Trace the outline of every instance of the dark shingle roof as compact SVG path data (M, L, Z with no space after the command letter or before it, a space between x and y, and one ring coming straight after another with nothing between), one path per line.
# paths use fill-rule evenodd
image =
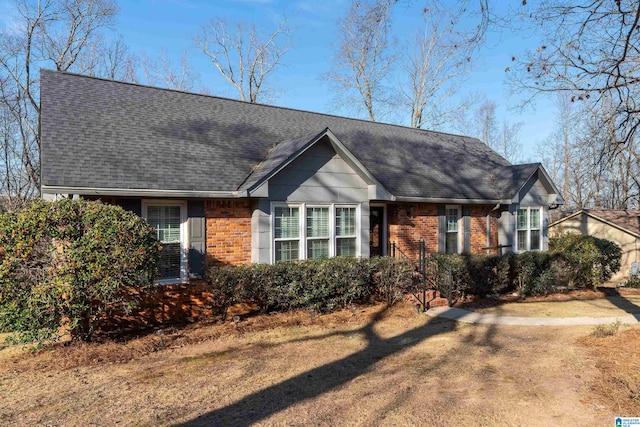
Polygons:
M519 180L529 172L513 166L477 139L417 129L270 106L260 105L233 100L117 82L55 71L41 70L42 136L42 186L203 191L232 191L251 180L257 180L279 161L279 143L286 153L328 128L392 194L399 197L497 200L496 179L501 181L498 187L511 191L524 185Z

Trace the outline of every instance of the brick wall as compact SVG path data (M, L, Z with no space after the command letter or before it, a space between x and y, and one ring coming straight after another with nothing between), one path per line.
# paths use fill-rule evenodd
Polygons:
M420 241L424 240L426 244L427 252L438 252L438 206L433 204L417 203L405 204L388 205L388 221L389 243L395 242L398 248L412 259L418 259L418 246Z
M194 282L189 284L159 285L134 291L136 295L131 295L131 300L137 302L135 307L130 313L114 312L102 320L101 331L125 333L129 331L142 331L157 327L162 327L174 324L182 324L211 318L213 314L211 305L212 297L210 290L203 282Z
M205 205L207 266L222 264L246 264L251 262L251 226L252 208L251 201L245 200L206 200Z
M388 220L389 242L395 242L398 248L412 259L418 259L418 245L421 240L425 241L427 252L433 253L438 251L438 205L422 203L409 203L405 204L388 205ZM497 215L491 211L494 206L480 205L470 206L470 247L471 253L487 253L483 248L487 247L486 224L486 214L491 212L490 225L490 246L496 246L498 238L498 222Z
M480 254L486 254L486 249L481 249L488 246L493 247L497 246L498 242L498 213L492 211L493 207L494 206L476 205L470 207L470 232L471 242L470 247L471 253ZM488 212L490 215L490 242L487 246L486 225L486 217ZM496 249L491 251L492 254L497 254L498 250Z

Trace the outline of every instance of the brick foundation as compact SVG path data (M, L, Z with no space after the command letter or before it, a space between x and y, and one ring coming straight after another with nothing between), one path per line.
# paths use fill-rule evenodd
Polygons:
M157 285L144 290L137 294L130 296L132 300L138 301L137 307L131 312L127 314L121 313L112 313L102 324L102 331L118 331L123 332L148 330L155 327L194 322L211 318L213 314L211 307L211 292L207 290L207 286L201 282L196 283L168 285Z
M233 264L232 265L246 264L251 262L251 229L252 207L251 201L245 200L207 200L205 204L207 265Z

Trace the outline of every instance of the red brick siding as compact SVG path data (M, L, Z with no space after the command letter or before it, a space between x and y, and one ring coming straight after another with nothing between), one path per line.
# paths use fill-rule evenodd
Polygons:
M252 206L251 201L245 200L207 200L205 204L207 265L226 264L246 264L251 262L251 228Z
M425 241L428 252L438 252L438 206L433 204L417 203L412 204L400 204L388 206L388 219L389 241L396 244L399 249L412 259L418 259L418 245L421 240Z
M201 282L196 283L168 285L158 285L140 290L138 295L132 296L132 300L137 301L137 305L132 312L127 314L121 313L111 313L108 318L103 319L101 330L106 331L118 330L124 332L128 331L143 330L159 326L196 321L211 318L213 314L211 307L211 293L208 287Z
M476 206L475 205L470 207L470 224L470 236L471 240L470 247L471 253L482 254L486 253L486 249L481 248L494 247L498 245L498 218L496 213L492 211L493 206L486 206L482 205ZM486 217L488 212L490 215L490 242L487 246L486 223ZM497 254L497 249L492 251L493 254Z
M395 242L398 248L409 257L415 260L418 256L418 245L421 240L425 241L427 252L438 252L438 205L422 203L388 205L388 220L389 242ZM486 253L487 242L486 229L486 214L492 212L493 206L482 205L470 206L470 247L471 253ZM498 222L496 214L492 213L490 223L490 246L497 246Z

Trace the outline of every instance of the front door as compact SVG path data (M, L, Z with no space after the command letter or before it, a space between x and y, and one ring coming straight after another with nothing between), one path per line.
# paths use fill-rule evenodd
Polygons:
M370 207L370 256L383 256L384 254L383 250L384 238L383 231L384 207Z

